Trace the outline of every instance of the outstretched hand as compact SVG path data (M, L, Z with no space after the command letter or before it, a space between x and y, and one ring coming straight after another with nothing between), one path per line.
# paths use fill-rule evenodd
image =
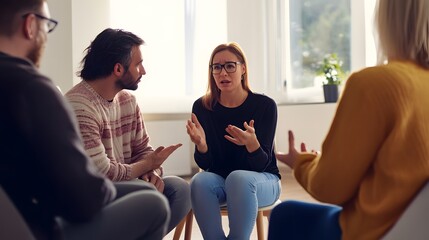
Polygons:
M231 142L241 146L244 145L255 138L256 138L254 126L254 120L250 120L249 124L245 121L243 125L246 130L244 131L236 126L230 125L226 128L226 132L230 135L225 135L225 138Z
M257 139L255 132L254 124L254 120L250 120L249 124L245 121L243 125L244 125L245 131L237 127L232 125L228 125L228 126L225 130L230 135L225 135L224 137L231 142L237 145L241 146L245 145L249 152L252 152L256 150L260 147L259 141Z
M179 144L171 145L167 147L162 146L158 147L155 151L147 155L147 159L151 161L152 163L152 169L156 169L160 167L165 160L178 148L182 146L182 145L180 142Z
M289 152L287 153L277 152L276 154L276 158L280 161L284 163L293 169L294 167L295 161L297 160L300 153L296 150L295 145L295 140L293 132L289 130L288 133L289 148ZM303 143L301 143L300 148L301 148L301 152L307 152L306 147L307 146Z
M206 138L204 130L198 120L197 116L193 113L192 113L191 117L192 118L187 121L187 125L186 126L187 132L190 137L191 141L196 145L199 152L203 153L207 152L208 148L206 141Z

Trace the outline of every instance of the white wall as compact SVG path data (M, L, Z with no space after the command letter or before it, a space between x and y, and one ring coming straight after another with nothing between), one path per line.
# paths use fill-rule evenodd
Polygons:
M266 79L266 53L263 48L266 44L264 25L265 24L264 7L264 0L229 0L227 3L227 11L228 41L233 41L239 43L246 55L248 62L248 73L251 89L261 89L261 92L265 92L268 79Z
M276 135L276 151L288 152L288 130L293 130L295 137L295 143L298 150L301 142L305 142L308 150L315 150L317 151L321 149L321 145L329 130L329 128L336 110L336 103L322 103L320 104L285 105L278 107L278 119Z
M103 0L72 0L71 13L72 11L72 26L71 30L72 34L72 46L73 52L72 59L74 72L78 70L80 66L80 62L84 55L84 50L89 46L91 42L99 33L110 25L110 8L109 1ZM81 80L74 74L73 77L73 85L77 84ZM63 0L55 0L59 2Z
M64 93L74 85L71 79L75 70L72 59L73 52L72 45L72 33L71 29L72 23L71 0L48 0L48 2L52 18L56 19L59 23L56 29L48 35L48 42L41 63L41 72L50 77L61 89Z
M41 64L41 72L50 77L61 89L64 94L67 91L81 80L75 74L79 67L85 49L95 37L99 33L110 25L110 10L109 1L103 0L48 0L49 8L51 13L51 17L59 21L57 28L53 32L48 35L48 42Z
M175 144L182 143L183 145L170 155L170 157L164 162L163 166L165 175L181 175L179 176L189 175L192 173L194 144L190 140L186 132L186 122L190 114L144 114L145 123L150 139L150 143L154 149L160 146L167 146Z

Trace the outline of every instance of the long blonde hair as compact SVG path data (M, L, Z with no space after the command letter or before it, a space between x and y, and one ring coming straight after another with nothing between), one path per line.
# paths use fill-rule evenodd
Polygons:
M213 64L213 59L215 55L219 52L226 50L234 54L238 59L245 67L246 71L242 76L242 80L241 81L243 89L249 92L251 92L249 85L248 79L248 75L247 60L243 51L239 44L235 42L231 42L229 43L221 44L216 47L213 51L210 58L209 62L208 71L208 84L206 92L202 99L203 106L207 109L212 110L213 108L218 102L220 98L220 90L217 86L214 79L210 65Z
M376 35L376 39L378 47L378 64L382 64L386 61L393 60L410 60L415 62L425 68L429 68L429 0L378 0L376 8L375 21L375 26L377 30Z

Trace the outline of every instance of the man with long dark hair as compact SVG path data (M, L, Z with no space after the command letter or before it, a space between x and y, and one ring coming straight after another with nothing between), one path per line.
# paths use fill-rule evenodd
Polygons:
M141 79L146 73L140 48L144 41L133 33L117 29L108 29L101 31L86 50L86 54L82 61L82 69L78 74L83 80L65 94L75 111L87 153L92 159L100 171L113 181L131 181L136 184L152 183L158 191L163 193L169 201L171 213L171 219L168 226L167 232L171 231L184 217L190 211L190 191L188 183L183 179L176 176L163 176L162 164L167 158L172 153L183 144L177 144L165 147L159 147L154 150L150 144L149 137L138 105L135 96L125 90L136 90Z

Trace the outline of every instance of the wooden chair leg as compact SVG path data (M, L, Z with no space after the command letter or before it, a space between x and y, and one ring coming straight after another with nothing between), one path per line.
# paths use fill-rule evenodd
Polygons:
M268 221L271 213L271 210L265 210L264 212L263 210L263 214L266 218L267 216Z
M194 215L192 210L191 209L186 218L185 234L184 239L187 240L191 240L192 228Z
M258 240L263 240L264 238L264 233L263 216L263 211L258 211L257 214L256 224L257 226L257 232Z
M173 240L179 240L182 232L183 228L184 227L187 220L187 217L183 218L181 222L176 226L173 238Z

